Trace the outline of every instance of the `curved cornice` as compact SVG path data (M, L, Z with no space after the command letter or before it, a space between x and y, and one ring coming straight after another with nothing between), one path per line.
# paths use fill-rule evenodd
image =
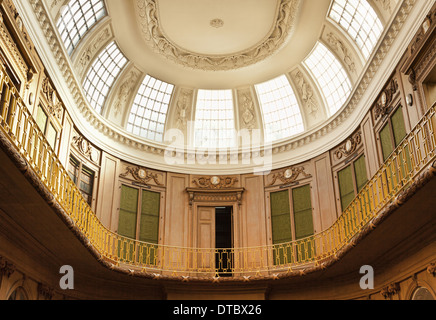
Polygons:
M421 10L427 12L431 3L414 0L404 0L398 7L390 25L386 28L381 41L370 59L351 96L343 108L326 122L299 136L271 145L265 152L271 154L279 160L273 160L272 169L279 168L309 160L333 148L354 132L370 108L370 101L375 100L380 88L388 81L388 75L398 63L406 49L415 31L420 26ZM47 51L47 44L58 66L50 66L52 70L52 75L58 83L63 83L66 88L61 88L60 93L65 101L70 103L65 103L77 126L92 142L103 150L127 161L161 170L176 172L207 174L223 168L218 166L205 167L168 165L163 162L168 145L143 140L130 134L123 129L116 127L93 110L87 102L68 56L57 36L57 32L43 1L39 0L27 0L45 38L46 45L42 38L39 42L41 52ZM255 164L228 168L228 174L245 173L252 171L257 166ZM228 156L238 159L244 159L252 154L239 149L229 151ZM407 20L407 39L401 39L395 46L395 50L391 50ZM413 19L407 19L416 4L420 5ZM189 158L191 154L196 154L195 150L185 150L185 158ZM389 53L389 61L382 66L383 61ZM218 154L216 158L217 165L223 155ZM295 151L304 147L305 153ZM75 110L79 111L82 117L75 114ZM328 134L335 132L334 138ZM341 126L342 131L334 130ZM322 139L327 136L331 139ZM90 130L91 127L97 131Z
M137 0L135 9L140 27L145 40L156 52L170 60L182 65L182 66L196 69L217 71L220 70L233 70L251 65L263 60L277 52L287 42L294 32L298 15L301 5L301 0L280 0L274 25L268 36L260 43L253 47L237 53L226 55L205 55L189 51L180 47L166 37L161 27L159 20L159 13L157 0Z

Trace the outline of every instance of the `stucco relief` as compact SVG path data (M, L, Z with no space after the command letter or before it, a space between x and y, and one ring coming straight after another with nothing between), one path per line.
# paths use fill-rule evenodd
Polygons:
M240 128L245 129L252 130L256 128L257 124L257 119L253 101L250 90L246 90L244 91L239 91L238 94L239 109L240 119Z
M185 89L181 89L176 105L176 118L175 127L180 130L184 132L187 130L187 124L190 119L191 115L191 111L193 99L193 90Z
M250 48L245 51L228 55L204 55L191 52L179 47L168 39L160 27L157 0L137 0L135 9L143 36L146 41L156 52L177 63L190 68L206 70L229 70L241 68L258 62L270 56L281 48L293 33L295 28L300 6L302 1L300 0L281 0L275 24L266 40L252 48Z
M345 66L348 70L351 73L355 75L357 71L356 70L356 65L353 58L349 48L346 46L345 42L340 39L339 38L339 37L332 32L329 32L326 36L326 38L331 46L335 52L341 59Z
M99 33L90 43L86 48L81 54L76 63L76 70L79 76L82 77L87 69L88 65L92 61L94 56L105 43L112 37L112 33L110 27L107 27Z
M299 95L306 111L312 119L318 119L320 116L320 105L316 98L314 94L314 90L313 89L300 70L293 73L293 78L297 86Z
M120 86L117 90L115 99L113 105L113 110L115 117L119 116L121 112L128 108L127 103L132 95L135 87L140 77L140 72L135 69L130 71L122 82Z

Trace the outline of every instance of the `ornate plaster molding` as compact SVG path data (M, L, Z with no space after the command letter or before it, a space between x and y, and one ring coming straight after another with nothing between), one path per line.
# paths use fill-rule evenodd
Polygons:
M77 136L74 136L71 143L74 148L79 151L80 155L81 154L92 162L98 165L100 156L100 154L98 150L90 144L88 140L87 140L83 137L79 135L75 135Z
M240 120L240 128L245 129L252 130L256 128L257 124L257 119L253 101L250 90L249 89L242 91L238 91L238 100Z
M358 132L351 137L342 145L334 152L336 159L341 160L344 156L348 157L355 152L358 146L362 144L362 141L361 132Z
M393 98L395 94L398 90L399 88L398 83L396 78L392 78L387 86L382 92L379 98L374 107L374 116L375 120L378 120L379 118L384 116L390 112L392 108L391 104L393 100Z
M222 189L226 189L233 188L238 181L239 180L235 177L228 177L215 176L211 177L204 177L194 178L192 182L199 188L202 189L209 189L213 190Z
M147 186L149 186L149 183L152 179L156 185L159 186L163 186L163 185L159 180L158 174L156 174L146 169L139 167L127 167L125 173L121 174L120 173L120 177L124 178L128 176L130 174L133 179L138 182Z
M333 32L329 32L326 36L327 41L336 53L342 60L344 64L347 68L349 72L355 75L357 72L355 63L349 48L347 46L344 41L343 41L336 35Z
M68 62L69 58L63 50L63 45L57 37L54 27L50 21L49 15L42 0L28 0L36 18L40 25L41 30L45 36L47 44L52 52L59 69L70 92L73 101L78 110L91 126L100 132L105 136L115 141L144 152L156 155L165 155L166 146L161 146L155 143L151 143L138 138L132 137L122 130L115 128L106 121L91 108L87 102L82 92L81 85L75 78L75 73ZM325 125L302 136L296 139L272 146L272 148L266 151L276 154L291 151L307 145L334 131L340 125L347 120L359 104L361 99L374 79L375 75L403 27L413 8L418 0L403 0L390 26L387 27L384 38L376 49L353 93L348 102L339 113L329 120ZM191 156L188 150L186 157Z
M296 182L297 180L300 176L301 175L305 178L309 178L313 177L311 175L306 173L304 167L295 167L291 168L288 168L281 171L273 175L272 180L267 186L268 187L275 185L276 181L279 180L284 184L290 184Z
M300 0L281 0L278 9L277 18L270 34L264 41L257 45L244 51L227 55L205 55L185 50L166 38L160 26L157 0L136 0L136 10L138 19L144 39L156 52L177 63L190 68L215 71L220 70L230 70L245 67L256 63L265 59L280 50L294 32L299 11L302 1Z
M312 118L317 119L319 114L320 105L314 94L314 90L300 70L298 70L293 74L293 78L296 83L300 97L303 103L303 105L306 111Z

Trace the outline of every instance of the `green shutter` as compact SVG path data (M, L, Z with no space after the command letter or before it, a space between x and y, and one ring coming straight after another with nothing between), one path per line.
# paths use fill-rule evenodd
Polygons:
M296 240L308 237L314 234L313 219L311 197L311 192L310 185L293 189L292 193L295 227Z
M391 154L394 150L391 137L391 133L390 129L389 124L386 124L382 130L380 132L380 139L382 148L383 156L384 161L388 160L387 159Z
M138 204L138 196L139 194L138 189L129 187L122 185L121 192L121 197L119 219L118 230L118 234L132 239L136 238L137 210Z
M400 106L395 112L392 116L391 119L393 131L395 142L395 146L398 147L398 146L406 136L407 135L405 127L404 117L403 116L402 107Z
M290 213L289 190L284 191L276 192L270 194L271 202L272 231L273 239L273 244L283 243L292 241L291 222L290 217Z
M142 193L142 201L141 212L140 229L139 240L150 243L158 244L159 215L160 207L160 193L153 192L144 190Z
M365 157L363 154L359 159L355 161L354 166L355 174L356 178L357 190L359 193L367 183L368 181L366 166L365 161Z
M310 185L305 186L293 189L292 193L294 217L295 228L295 232L296 240L303 239L311 236L314 234L313 217L311 198L311 190ZM313 248L310 239L298 242L295 248L297 256L297 261L307 261L313 256L312 251Z
M342 210L343 212L354 199L355 198L354 187L353 183L352 170L351 166L349 166L339 172L338 173L338 181L339 185L340 197Z
M290 212L289 190L275 192L270 194L271 208L272 232L273 243L274 245L273 257L275 265L279 265L288 264L294 261L292 252L292 248L289 244L284 245L280 245L284 243L288 243L292 241L292 236Z

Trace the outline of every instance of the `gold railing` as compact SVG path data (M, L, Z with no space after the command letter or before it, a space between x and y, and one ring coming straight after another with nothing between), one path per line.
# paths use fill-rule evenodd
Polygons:
M118 235L104 227L83 197L40 130L5 71L0 64L0 130L5 134L41 181L72 220L76 228L89 240L89 244L107 261L111 261L114 265L152 274L185 275L196 277L267 275L278 272L294 270L303 265L317 265L334 255L352 241L366 225L382 211L385 206L393 201L435 157L436 142L435 138L436 118L435 105L431 108L419 123L405 139L358 195L332 227L316 235L304 239L283 244L248 248L214 249L186 248L145 243Z

